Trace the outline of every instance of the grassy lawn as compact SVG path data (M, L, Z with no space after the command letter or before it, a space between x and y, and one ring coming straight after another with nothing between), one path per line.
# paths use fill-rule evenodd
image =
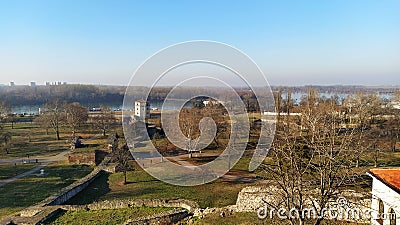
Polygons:
M284 220L276 219L272 220L268 218L264 219L259 219L255 212L243 212L239 213L235 213L221 217L219 213L215 213L206 215L203 219L196 218L194 224L197 225L204 225L208 224L217 225L258 225L269 224L286 225L290 225L289 220ZM360 225L360 223L344 222L337 221L331 220L332 221L326 220L321 223L321 225ZM305 224L313 224L313 221L306 221Z
M92 171L92 167L83 165L51 165L44 168L45 172L45 176L38 176L37 173L10 183L4 186L0 187L0 219L8 215L16 212L24 208L43 200L47 197L86 175Z
M35 123L17 123L12 130L11 124L4 124L4 130L12 135L12 143L8 155L4 150L0 151L0 158L23 157L32 156L32 157L40 155L43 156L48 156L55 155L69 148L70 146L69 142L71 137L71 131L65 127L60 127L60 134L61 140L56 140L55 135L52 129L49 129L47 135L45 129L37 126ZM91 124L85 124L79 128L76 134L83 138L82 143L88 144L88 148L79 149L79 151L90 151L105 148L107 140L107 137L103 137L98 130L96 130ZM119 135L122 135L122 127L116 126L111 128L107 134L118 132Z
M168 211L174 208L169 208L157 207L153 208L147 207L138 207L136 208L132 208L113 210L102 210L88 211L84 210L74 211L68 211L61 213L61 215L52 221L47 222L44 224L65 225L69 224L90 225L102 224L105 225L114 225L123 223L129 219L133 219L145 216L149 216L157 214L163 212Z
M1 151L0 158L19 157L27 157L27 155L33 156L36 155L55 155L63 151L68 148L68 144L66 144L65 140L56 140L51 130L49 130L49 135L46 135L46 131L42 128L30 123L26 123L22 124L14 124L14 129L8 124L4 127L5 131L10 133L12 136L12 144L9 150L11 154L7 154Z
M122 173L110 174L105 174L101 176L83 191L68 202L67 204L87 204L97 200L126 199L132 199L171 198L181 198L196 201L202 208L211 207L220 207L235 204L239 191L244 187L250 185L239 183L221 181L220 179L211 183L192 187L184 187L171 185L155 179L142 170L128 172L128 184L122 185L123 177Z
M0 165L0 180L2 180L7 179L22 173L27 171L39 165L35 164L26 164L24 165Z

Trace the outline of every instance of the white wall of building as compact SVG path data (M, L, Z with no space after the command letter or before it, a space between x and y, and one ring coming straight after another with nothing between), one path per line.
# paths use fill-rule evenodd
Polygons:
M379 211L379 200L382 200L384 207L384 212L387 216L389 213L389 209L393 209L396 214L396 225L400 225L400 194L392 189L382 182L376 178L372 176L373 180L372 187L372 198L371 207L376 215L378 215ZM371 218L371 225L380 225L380 224L375 218ZM387 219L383 221L383 225L390 225L390 221L391 220Z
M149 104L143 101L135 101L135 116L142 120L143 120L147 117L148 119L150 116L150 108Z

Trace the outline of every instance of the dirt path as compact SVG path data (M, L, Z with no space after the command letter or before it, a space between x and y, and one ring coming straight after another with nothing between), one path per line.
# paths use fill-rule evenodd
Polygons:
M246 172L242 171L238 171L232 172L234 171L230 171L221 177L223 180L232 182L251 183L260 182L261 180L256 178L253 176L249 176ZM189 154L185 154L176 156L169 157L165 157L165 159L167 159L172 162L186 167L192 167L196 166L193 162L187 161L189 157ZM151 165L162 164L160 158L144 158L146 159L141 159L141 163L145 165ZM206 153L202 152L204 153L193 153L193 157L214 157L218 156L218 154L212 153Z
M70 152L70 150L66 150L54 156L30 156L29 158L25 157L13 158L8 158L0 159L0 165L4 165L13 164L18 163L16 164L25 163L35 163L37 158L39 164L40 163L45 163L49 162L60 161L65 159L65 155Z

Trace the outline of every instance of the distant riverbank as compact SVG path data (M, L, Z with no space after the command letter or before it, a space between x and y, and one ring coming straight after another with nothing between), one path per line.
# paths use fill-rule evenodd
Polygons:
M18 114L22 114L35 115L39 113L39 109L43 105L34 104L28 105L12 106L11 104L12 109L12 113ZM89 109L95 108L99 108L101 104L110 108L114 111L120 111L123 107L122 102L112 102L110 103L80 103L85 107ZM333 96L337 96L340 102L350 94L321 93L320 96L326 98L330 98ZM291 93L291 97L296 104L300 103L301 99L307 94L302 92L301 92ZM158 100L156 101L150 101L150 108L154 108L161 109L163 106L163 101ZM166 110L173 110L178 109L180 104L178 102L167 108L163 108ZM383 99L391 99L393 95L385 93L386 94L378 94ZM286 93L282 93L282 97L284 98L286 97ZM187 103L185 107L190 107L190 103ZM133 105L132 107L126 107L126 109L133 109Z

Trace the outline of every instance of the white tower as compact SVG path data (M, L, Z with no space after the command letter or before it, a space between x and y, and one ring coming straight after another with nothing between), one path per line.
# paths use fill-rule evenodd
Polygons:
M140 120L144 121L145 119L150 117L150 106L149 102L142 100L137 100L139 101L135 101L135 116L139 118Z

